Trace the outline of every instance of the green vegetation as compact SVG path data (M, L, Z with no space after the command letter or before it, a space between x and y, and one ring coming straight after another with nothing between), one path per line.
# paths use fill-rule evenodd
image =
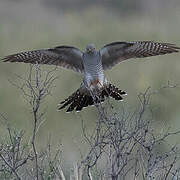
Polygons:
M56 13L48 12L45 17L30 18L24 17L20 13L13 17L13 12L10 18L1 16L0 27L0 57L21 51L53 47L65 44L72 45L84 50L86 44L92 42L99 48L105 44L114 41L150 40L175 43L180 46L179 34L180 20L180 14L172 9L165 13L148 16L148 15L121 16L116 12L108 11L108 9L97 7L92 7L79 12L64 12ZM87 108L80 113L76 113L66 114L64 111L60 112L55 111L59 102L68 96L78 88L80 84L81 76L73 72L60 68L55 74L59 77L56 81L56 86L53 90L53 94L45 100L46 116L46 121L40 129L37 136L38 148L43 148L47 142L47 137L51 134L52 144L53 148L61 139L64 147L64 157L68 166L80 156L76 144L83 147L84 152L86 148L81 140L81 119L85 119L87 128L92 129L97 118L97 111L94 107ZM131 109L137 107L137 95L151 85L152 89L158 89L161 85L165 84L169 81L173 84L179 84L180 60L180 54L171 54L173 55L162 56L143 59L136 59L123 63L106 73L109 80L114 84L122 89L127 91L128 95L122 103L112 101L116 109L121 108L121 104L124 104ZM29 137L33 126L30 109L23 97L22 92L13 86L11 82L17 81L15 74L27 77L29 68L28 64L13 64L0 62L0 112L7 114L9 120L12 126L18 129L25 129L25 137ZM158 130L166 126L180 127L179 119L180 97L179 88L168 90L163 90L159 96L153 98L151 103L154 113L155 126ZM1 135L5 134L4 126L0 125L0 129ZM43 66L43 70L48 70L53 67ZM177 143L178 139L171 139ZM39 13L45 14L47 13L39 11ZM38 14L35 9L35 14Z

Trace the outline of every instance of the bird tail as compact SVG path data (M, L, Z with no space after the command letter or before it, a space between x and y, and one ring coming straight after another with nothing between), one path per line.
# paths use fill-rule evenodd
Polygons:
M96 104L98 104L104 101L106 97L111 97L115 99L116 100L122 101L123 99L122 95L127 95L126 92L121 90L113 85L109 83L110 84L105 85L102 89L97 92L93 93L93 96L87 88L83 87L81 87L77 90L70 96L63 101L58 104L59 106L58 111L68 106L69 106L66 112L70 112L74 110L78 112L79 111L80 111L85 107Z

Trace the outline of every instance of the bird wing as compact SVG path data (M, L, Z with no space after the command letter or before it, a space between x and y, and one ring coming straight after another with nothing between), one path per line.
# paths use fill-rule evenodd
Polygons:
M82 73L84 68L83 67L83 60L82 62L83 53L78 49L74 47L66 46L61 46L57 47L54 48L38 50L23 52L11 55L8 56L3 59L6 62L21 62L34 64L38 63L39 64L45 64L52 65L61 66L65 68L74 70L74 71Z
M175 52L179 52L180 47L177 47L176 45L168 43L161 43L149 41L138 41L136 42L115 42L105 45L100 51L102 58L102 62L103 68L104 70L112 68L115 65L125 60L132 58L142 58L152 56L167 54Z

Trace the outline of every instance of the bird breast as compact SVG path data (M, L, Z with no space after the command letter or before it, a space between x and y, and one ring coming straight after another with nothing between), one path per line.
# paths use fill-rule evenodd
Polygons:
M104 81L104 75L103 71L101 58L99 54L98 55L92 56L84 56L84 80L88 87L93 88L98 87L98 88L103 85Z

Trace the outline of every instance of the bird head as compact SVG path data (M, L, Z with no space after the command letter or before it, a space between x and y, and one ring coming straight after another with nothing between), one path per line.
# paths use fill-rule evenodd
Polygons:
M95 54L96 50L95 45L93 44L88 44L86 47L86 52L89 54Z

